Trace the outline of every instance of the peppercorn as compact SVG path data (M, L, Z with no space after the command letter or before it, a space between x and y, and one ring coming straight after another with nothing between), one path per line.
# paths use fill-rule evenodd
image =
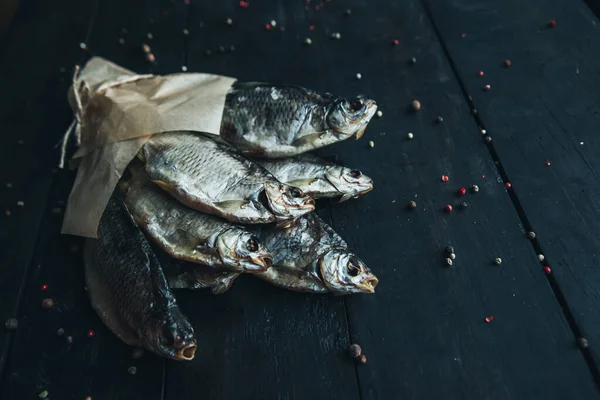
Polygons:
M410 201L409 203L409 207L412 209L416 208L417 205L415 201Z
M380 116L381 118L383 114L382 111L378 110L376 114L376 116L380 118Z
M366 364L367 360L367 359L366 355L362 354L361 355L359 358L359 362L362 364Z
M128 371L130 375L135 375L137 372L137 368L134 366L132 366L128 368Z
M416 100L413 100L411 104L411 107L413 111L417 112L421 109L421 105L420 101Z
M484 88L485 91L490 91L491 89L491 85L487 84L489 85L485 85Z
M17 319L13 317L14 318L9 318L5 323L5 329L8 331L13 331L17 329L19 324Z
M536 235L535 232L531 231L527 233L528 238L533 239L535 239Z
M415 137L414 136L413 133L408 133L407 136L408 139L411 140Z
M146 60L151 63L154 63L155 61L155 57L152 53L148 53L146 56Z
M449 178L447 175L443 175L442 174L441 179L443 182L448 182Z
M369 141L368 144L370 148L374 148L374 143L373 141Z
M506 182L505 184L505 188L508 189L510 189L512 186L510 182Z
M63 328L59 328L56 332L56 335L59 336L59 337L64 335L65 331Z
M352 358L357 358L361 356L362 352L361 347L357 344L352 344L349 348L349 353Z
M361 73L357 73L356 75L356 79L358 80L362 79L362 75Z
M436 123L440 124L444 121L443 117L439 116L438 116L435 121Z
M310 38L306 38L305 40L305 44L307 45L311 45L312 44L312 40Z
M478 185L475 184L471 186L473 187L471 188L473 192L478 192L479 190L479 189Z
M502 263L502 259L498 257L496 259L495 257L494 263L498 265Z
M557 25L557 21L553 19L548 22L548 27L551 27L552 28L556 26Z
M345 11L345 15L347 15L347 16L351 15L351 9L346 9Z
M544 268L543 268L546 274L550 274L551 272L551 268L548 266L544 266Z
M151 53L151 47L149 45L145 44L143 44L142 47L143 52L146 53Z
M480 129L482 130L480 131L482 135L484 135L488 132L484 129Z
M45 399L47 398L49 393L47 393L49 392L45 390L41 392L38 395L39 398L41 399Z
M189 34L189 30L187 29L183 29L183 32L182 30L183 35L188 36Z
M448 205L445 206L445 210L446 212L450 212L454 209L453 208L452 206L448 204Z
M399 43L400 42L396 39L395 39L392 41L393 45L398 45Z
M54 302L51 298L47 298L43 300L41 304L42 308L49 309L53 307L54 306Z
M586 348L589 346L589 342L586 338L582 337L581 337L577 339L577 344L581 349Z
M506 68L509 68L511 65L511 61L507 59L505 61L504 59L504 64Z
M540 262L543 262L545 260L545 256L542 254L538 254L538 258Z
M489 323L494 320L494 316L488 316L490 317L486 317L485 320L486 323Z
M417 59L414 57L412 57L410 61L413 65L417 63Z
M118 40L119 44L123 45L125 44L125 40L123 38L119 38Z
M463 196L465 195L467 191L466 192L466 188L462 187L460 188L459 188L458 192L459 196Z
M485 139L486 142L489 143L493 140L492 139L491 136L486 136Z
M455 253L450 253L448 258L451 258L449 259L454 260L456 257Z
M223 46L219 46L218 48L218 52L221 53L225 53L225 48Z
M447 258L445 259L448 266L452 266L453 264L453 262L451 258Z
M68 344L72 344L73 342L73 338L72 336L68 336L67 335L66 340Z
M447 246L446 246L444 250L445 250L446 253L450 254L454 253L454 247L450 245L449 245Z
M478 77L480 77L484 76L484 72L483 71L479 71L477 74Z
M226 20L226 24L230 26L234 23L233 22L231 18L227 18Z
M463 202L460 204L460 208L464 210L464 209L468 208L468 204L467 202Z

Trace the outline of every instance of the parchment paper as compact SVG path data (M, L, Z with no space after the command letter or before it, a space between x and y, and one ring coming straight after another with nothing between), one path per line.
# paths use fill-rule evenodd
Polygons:
M97 229L100 218L113 191L127 166L151 135L171 130L189 130L206 132L218 135L226 96L235 79L223 76L199 73L180 73L162 76L158 75L138 75L102 58L94 57L85 66L69 91L69 102L79 121L75 126L76 134L80 139L80 145L73 157L71 165L78 165L77 175L67 203L61 233L93 238L97 238Z

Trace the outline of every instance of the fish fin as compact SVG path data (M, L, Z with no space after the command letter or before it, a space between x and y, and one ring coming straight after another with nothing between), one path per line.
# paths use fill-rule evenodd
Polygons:
M338 202L339 203L346 201L354 197L353 196L353 195L347 193L343 195L342 195Z
M247 200L226 200L228 201L223 201L214 203L215 208L216 208L225 212L230 212L232 213L247 205L251 203L251 201Z
M167 192L171 192L175 189L174 186L161 180L153 180L154 183L158 185L161 189L167 191Z
M359 140L364 134L366 129L366 125L364 128L357 132L356 132L355 136L355 140Z
M219 295L224 293L232 286L233 282L240 274L231 274L217 281L217 283L212 286L211 290L214 295Z
M318 181L320 179L318 178L308 178L304 179L300 179L288 182L285 182L287 185L299 188L303 190L304 191L303 187L304 188L305 188Z
M315 141L319 139L322 134L322 132L318 132L303 136L302 137L297 139L293 142L291 146L296 147L301 147L308 144L312 144Z

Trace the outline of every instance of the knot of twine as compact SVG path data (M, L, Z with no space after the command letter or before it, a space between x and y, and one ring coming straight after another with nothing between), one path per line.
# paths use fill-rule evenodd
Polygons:
M77 64L75 67L72 84L73 92L75 103L75 118L63 136L61 147L61 153L59 165L59 168L63 169L66 155L66 147L73 131L75 131L75 134L77 146L80 146L81 142L81 128L84 124L83 113L83 106L81 101L80 92L88 88L84 81L77 85L77 79L80 69L80 68Z

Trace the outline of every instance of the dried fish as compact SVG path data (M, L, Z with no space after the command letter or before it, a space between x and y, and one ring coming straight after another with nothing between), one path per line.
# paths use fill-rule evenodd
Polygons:
M164 265L163 269L170 288L175 289L199 289L210 288L214 295L223 293L229 289L235 280L240 274L239 272L224 271L219 269L208 266L189 263L181 263Z
M314 198L320 198L341 197L340 202L357 197L372 190L373 186L372 179L363 174L360 170L343 167L323 160L311 154L304 154L294 157L274 160L266 159L256 159L258 163L271 173L280 181L300 189L306 194Z
M182 203L189 207L206 213L218 215L234 222L250 224L288 221L314 210L314 200L304 194L298 189L281 183L260 166L242 156L229 145L221 141L218 137L198 132L176 131L152 136L142 148L139 156L145 163L147 172L152 180Z
M174 258L231 270L249 272L266 270L271 262L271 257L264 245L261 244L257 237L250 233L242 226L236 225L218 217L196 211L184 206L160 189L150 181L144 170L133 169L133 177L129 182L126 190L125 203L138 226L163 250Z
M377 110L376 101L360 96L353 99L337 98L330 94L320 94L298 86L280 86L263 83L235 83L227 94L221 127L220 136L245 154L256 157L275 158L295 155L341 141L354 136L358 139L363 135L367 125Z
M175 298L169 289L157 257L129 214L125 205L113 195L108 204L101 219L98 229L98 239L87 239L84 253L85 279L92 305L102 320L122 341L131 346L143 347L159 355L178 360L192 360L197 346L193 328L178 306Z
M363 293L373 293L379 281L359 257L349 251L344 240L338 235L320 218L316 214L312 213L299 218L287 228L266 225L256 226L257 235L261 238L274 257L272 266L266 271L254 275L278 286L295 291L320 293L331 292L338 294Z

